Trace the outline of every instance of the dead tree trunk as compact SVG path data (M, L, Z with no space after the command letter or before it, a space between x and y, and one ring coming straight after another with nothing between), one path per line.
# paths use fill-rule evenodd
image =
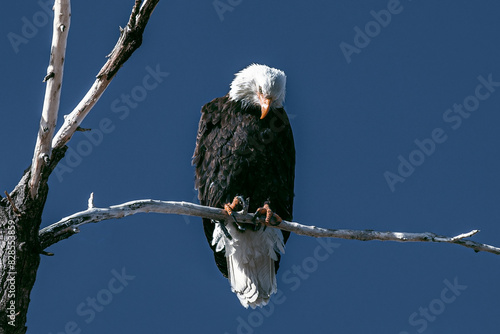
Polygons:
M53 150L51 163L42 169L40 184L36 197L32 198L30 192L30 169L27 169L19 183L11 193L0 199L0 283L0 310L4 311L0 319L0 333L25 333L27 329L25 325L30 299L30 294L35 282L37 272L40 261L40 254L42 250L38 237L42 214L48 192L48 177L58 162L64 155L66 148Z

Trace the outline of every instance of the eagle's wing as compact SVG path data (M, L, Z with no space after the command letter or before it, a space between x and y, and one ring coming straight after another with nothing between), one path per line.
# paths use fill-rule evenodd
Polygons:
M204 105L201 110L201 116L198 129L196 145L192 162L196 169L195 189L198 189L198 197L200 204L215 207L222 207L223 196L225 196L225 192L216 181L222 158L221 154L230 134L221 125L221 111L224 104L228 101L227 97L217 98ZM217 252L216 245L212 245L213 232L215 227L214 223L209 219L203 218L204 229L207 240L214 253L215 261L219 269L226 278L228 276L227 265L224 250Z

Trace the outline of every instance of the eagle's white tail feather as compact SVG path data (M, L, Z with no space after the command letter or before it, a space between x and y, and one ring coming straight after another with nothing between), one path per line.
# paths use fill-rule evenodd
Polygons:
M223 232L219 224L216 224L213 235L212 245L216 245L216 252L225 249L228 268L228 278L230 282L232 291L236 293L242 305L247 308L249 307L263 306L267 304L271 295L277 291L277 286L274 261L277 260L276 252L284 253L284 244L282 234L280 230L274 228L260 229L257 231L248 230L242 233L232 224L225 226L232 237L232 241L228 239Z

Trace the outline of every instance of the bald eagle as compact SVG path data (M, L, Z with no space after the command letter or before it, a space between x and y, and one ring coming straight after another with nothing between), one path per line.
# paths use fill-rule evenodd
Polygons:
M213 100L202 107L193 160L196 170L195 185L201 205L224 207L229 214L245 199L249 199L248 208L250 212L266 213L266 223L279 222L281 218L291 221L294 195L295 151L292 130L284 107L286 77L283 71L263 65L253 64L236 73L228 94ZM209 244L214 253L215 261L222 274L228 278L232 290L245 308L267 305L271 295L277 291L276 275L280 260L280 253L284 253L284 246L289 236L289 232L277 229L239 223L230 219L221 222L203 219L204 231ZM238 195L241 200L232 201ZM275 214L270 216L271 208Z

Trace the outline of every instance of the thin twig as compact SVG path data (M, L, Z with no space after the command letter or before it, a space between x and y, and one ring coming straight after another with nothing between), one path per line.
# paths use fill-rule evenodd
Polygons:
M91 131L91 129L89 128L83 128L79 126L78 126L75 131L84 132Z
M94 194L93 191L90 195L89 199L88 200L88 209L91 209L95 207L94 204Z
M42 249L69 237L79 231L79 226L90 223L96 223L104 220L120 218L139 213L147 213L152 212L166 214L175 214L202 217L222 222L230 218L224 209L209 207L186 202L162 201L147 199L144 200L137 200L104 208L91 208L64 218L57 222L43 229L39 233ZM419 233L397 232L383 232L366 230L329 229L304 225L294 222L283 221L279 225L274 227L301 235L316 237L324 237L348 239L365 241L372 240L407 242L440 242L458 244L472 249L477 252L482 251L500 255L500 248L464 239L477 233L478 229L453 237L442 236L428 232ZM265 217L256 217L252 214L241 211L232 213L238 222L252 224L265 224Z

